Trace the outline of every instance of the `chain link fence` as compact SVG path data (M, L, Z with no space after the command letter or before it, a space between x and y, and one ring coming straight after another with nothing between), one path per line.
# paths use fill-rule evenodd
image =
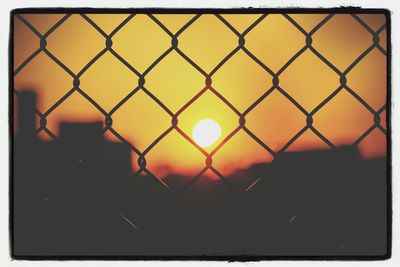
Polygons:
M171 46L163 53L144 71L140 72L118 53L113 48L113 36L138 14L132 13L109 34L108 34L86 14L66 14L45 33L40 33L21 13L14 16L30 29L40 40L40 47L14 70L14 77L24 69L39 54L45 54L70 76L73 87L52 106L44 112L36 111L40 119L40 124L35 133L44 132L55 140L59 137L46 127L48 116L76 91L104 115L104 132L110 132L138 156L138 169L135 174L144 174L153 178L174 194L180 194L186 190L200 177L207 171L211 171L234 190L243 191L230 182L213 164L213 157L239 130L243 130L264 149L274 157L283 152L309 129L331 148L335 149L334 143L321 133L313 124L313 117L343 90L351 94L370 114L373 121L369 128L354 141L353 145L357 146L375 129L379 129L383 134L387 135L387 130L381 123L381 114L387 110L386 104L376 110L355 91L348 85L346 75L373 50L377 50L386 57L387 51L381 46L379 36L386 28L386 23L374 31L358 14L348 14L371 35L371 44L343 72L313 46L313 36L336 14L329 14L310 31L306 30L288 14L278 14L293 25L304 37L304 46L292 56L278 71L274 71L253 54L246 46L246 36L258 25L270 15L266 13L262 15L241 33L220 14L212 14L237 37L237 46L208 73L179 48L179 39L182 33L192 26L203 14L197 14L175 33L171 32L154 14L145 14L153 21L171 38ZM181 190L176 191L165 182L150 171L146 166L146 155L164 138L172 131L176 131L204 155L205 161L204 167ZM213 75L220 69L239 51L243 52L257 64L272 76L272 86L242 113L213 86ZM226 104L239 118L236 128L232 131L209 152L200 146L186 133L179 126L179 115L207 92L210 92ZM246 117L260 102L269 97L272 92L278 92L288 100L305 115L304 127L299 131L277 152L272 149L246 126ZM170 108L146 87L146 76L168 55L174 51L180 55L185 61L196 69L204 78L204 87L176 112L172 112ZM308 111L280 85L280 75L306 51L311 52L337 75L338 87L312 110ZM134 97L140 91L146 94L171 117L171 126L157 138L145 149L141 151L135 145L123 138L121 134L113 128L113 114L130 99ZM104 37L105 47L77 73L71 70L46 47L47 43L46 39L54 33L70 16L80 16L100 34ZM97 61L107 52L110 53L126 67L133 74L139 77L137 86L108 112L88 94L80 88L80 77ZM18 97L19 91L14 88L14 94Z

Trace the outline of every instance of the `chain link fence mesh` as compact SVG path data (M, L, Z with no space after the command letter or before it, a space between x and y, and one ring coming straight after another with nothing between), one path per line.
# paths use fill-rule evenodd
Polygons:
M336 14L328 14L308 32L289 14L272 14L275 16L281 16L291 24L294 28L304 36L304 44L278 71L274 71L246 47L246 38L257 26L271 14L263 14L242 32L238 30L221 14L206 14L216 18L237 37L237 46L230 52L209 72L204 69L180 49L179 42L181 34L191 27L203 14L196 14L175 33L166 26L153 14L146 14L156 25L170 37L171 46L164 52L145 70L141 72L132 65L113 48L113 37L130 21L138 14L132 13L109 34L86 14L66 14L44 34L37 30L21 13L14 16L30 29L40 40L40 47L24 60L19 66L14 69L14 77L30 64L32 60L40 54L44 54L65 71L70 76L73 87L54 104L44 112L36 111L40 119L36 133L45 133L56 141L58 136L47 127L47 118L54 111L75 92L82 96L104 115L104 132L110 132L138 156L138 169L135 174L143 174L152 177L170 191L177 194L184 192L200 177L207 171L211 171L235 190L242 190L235 187L213 164L213 157L239 130L243 130L251 138L274 157L283 152L309 129L332 149L336 147L334 143L316 128L313 123L313 117L342 91L346 91L368 111L373 120L369 128L358 137L352 144L356 146L362 142L373 130L377 129L386 135L387 131L381 122L381 116L387 109L386 103L376 110L354 90L348 85L346 76L372 51L377 50L386 57L387 52L380 42L380 35L386 28L386 24L381 25L376 31L370 26L357 14L348 14L351 18L362 26L371 36L371 43L343 72L313 46L313 36L333 18ZM165 182L150 171L146 166L146 155L164 138L173 131L176 131L194 147L204 155L205 161L204 167L181 190L176 191ZM179 125L179 115L207 92L212 93L239 117L236 128L227 135L209 152L197 144ZM213 75L227 63L240 50L272 76L272 86L267 90L243 112L236 107L213 86ZM246 116L265 99L269 97L272 92L277 92L288 100L305 115L304 127L293 136L279 151L275 151L250 129L246 125ZM204 87L177 111L173 111L146 87L146 76L168 55L174 51L204 77ZM140 150L122 136L118 131L113 128L113 114L119 109L130 99L135 97L138 92L142 92L152 99L171 119L170 127L159 136L145 150ZM280 83L280 76L306 51L311 52L337 76L338 86L333 92L310 111L304 108ZM104 38L104 48L77 73L72 70L47 48L47 39L64 23L69 20L72 16L80 16ZM110 53L127 68L130 72L138 77L138 85L108 112L87 93L80 86L80 77L92 67L106 52ZM19 93L14 87L14 93L17 98Z

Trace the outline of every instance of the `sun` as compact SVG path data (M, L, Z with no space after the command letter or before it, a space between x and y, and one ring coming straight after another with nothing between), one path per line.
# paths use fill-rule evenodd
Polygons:
M198 122L197 122L193 129L192 135L194 140L197 144L203 148L207 148L214 144L220 137L222 132L221 129L220 125L215 121L211 119L204 119Z

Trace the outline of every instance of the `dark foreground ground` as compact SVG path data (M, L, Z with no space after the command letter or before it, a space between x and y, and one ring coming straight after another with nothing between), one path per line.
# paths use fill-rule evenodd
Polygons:
M266 255L279 256L322 255L381 256L387 253L387 185L386 158L363 160L355 148L345 147L330 151L314 151L283 154L270 164L258 164L227 177L229 184L223 181L201 177L179 196L172 194L151 177L133 175L130 168L130 152L121 144L107 142L93 130L100 125L63 124L61 128L60 142L44 142L33 138L17 137L14 144L13 180L13 251L16 256L121 255L154 255L158 256L175 255ZM171 176L163 180L173 188L178 188L190 181L191 177ZM257 183L245 191L253 181L258 179Z

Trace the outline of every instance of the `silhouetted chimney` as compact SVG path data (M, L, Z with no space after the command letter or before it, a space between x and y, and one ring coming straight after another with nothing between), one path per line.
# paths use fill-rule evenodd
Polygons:
M21 91L18 97L18 116L17 123L18 127L17 131L19 136L28 137L35 137L35 132L36 126L35 128L36 105L36 96L35 92L31 91Z

